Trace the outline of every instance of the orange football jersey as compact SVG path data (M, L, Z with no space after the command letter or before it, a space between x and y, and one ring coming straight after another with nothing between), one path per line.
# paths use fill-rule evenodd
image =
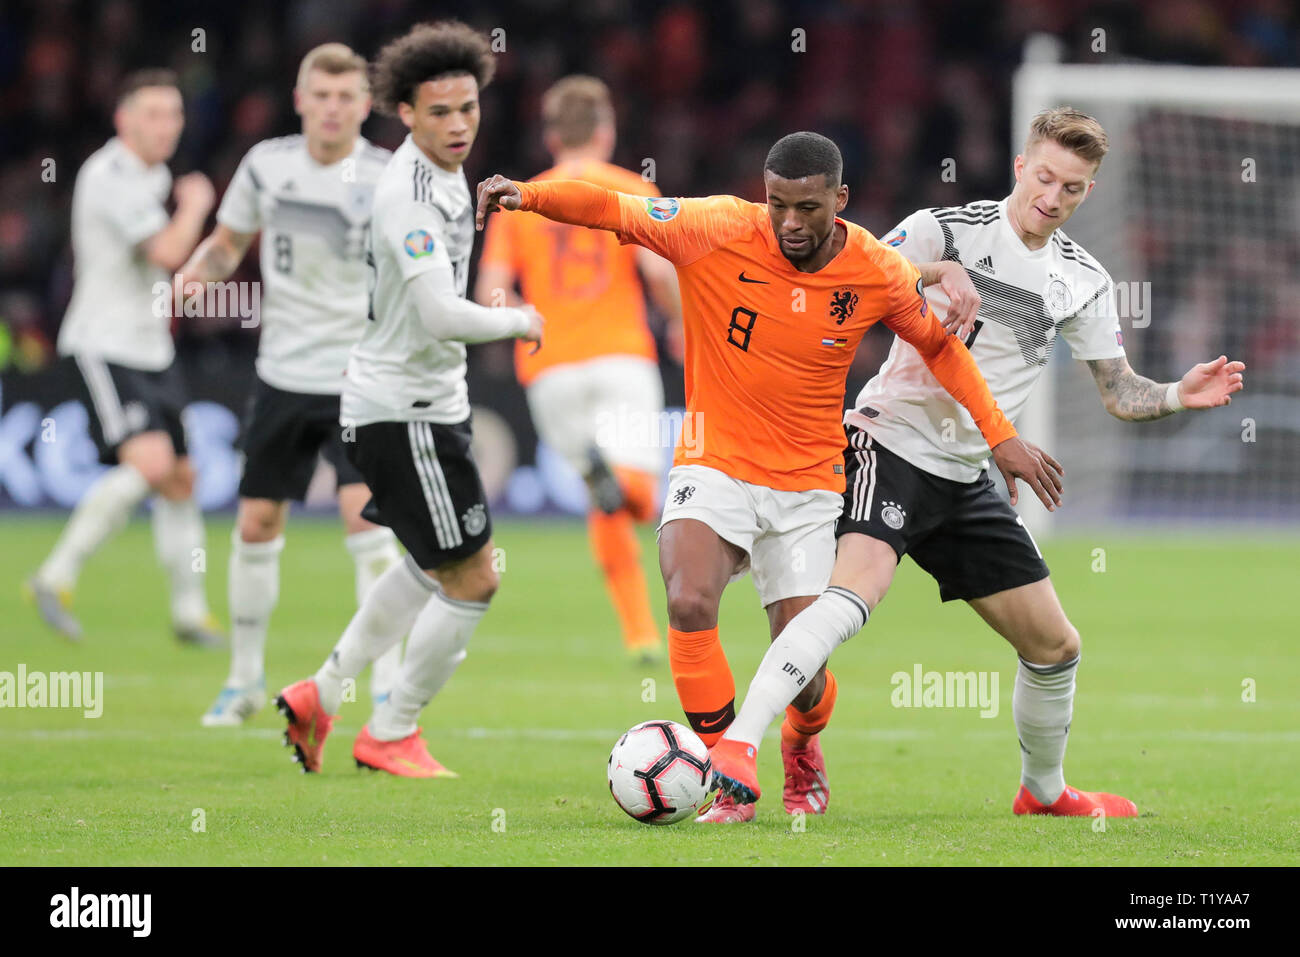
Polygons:
M611 229L621 241L643 245L675 264L682 294L687 410L693 419L694 442L677 446L674 463L710 466L740 480L778 490L843 489L842 458L844 434L841 422L846 374L865 330L879 320L919 350L936 376L971 412L991 446L1017 434L998 408L965 345L946 332L927 308L915 265L857 225L836 219L847 232L844 248L818 272L802 273L782 254L765 207L730 196L699 198L640 198L577 182L518 183L525 208L559 220Z
M532 354L533 344L520 341L515 346L515 361L518 380L526 386L549 367L615 354L656 359L654 340L647 326L643 286L636 266L636 250L620 243L610 232L552 221L534 213L494 218L487 230L481 263L507 266L518 278L523 299L536 307L546 321L544 347ZM580 180L633 195L660 196L654 184L623 168L597 161L565 163L539 174L532 182L560 179Z

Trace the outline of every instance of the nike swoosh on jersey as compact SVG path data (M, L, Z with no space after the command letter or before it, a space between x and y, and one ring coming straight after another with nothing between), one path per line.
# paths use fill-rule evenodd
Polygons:
M746 283L769 284L771 282L763 280L750 278L746 277L743 269L739 276L739 281Z

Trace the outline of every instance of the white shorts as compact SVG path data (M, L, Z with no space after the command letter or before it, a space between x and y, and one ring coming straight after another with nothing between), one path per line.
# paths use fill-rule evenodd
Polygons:
M596 446L608 464L631 467L660 476L673 437L667 436L667 447L661 434L663 419L663 388L657 365L651 360L635 356L615 355L554 367L544 372L526 389L527 399L534 425L541 440L556 451L581 475L587 473L589 450Z
M828 585L836 554L835 528L843 507L843 495L829 490L787 491L775 490L738 480L708 466L675 466L669 473L668 491L659 528L676 519L694 519L705 523L723 539L742 549L747 557L731 580L736 581L751 570L763 607L790 597L820 595Z

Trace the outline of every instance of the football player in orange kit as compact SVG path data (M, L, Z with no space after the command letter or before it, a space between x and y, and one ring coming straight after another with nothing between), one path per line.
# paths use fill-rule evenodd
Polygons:
M651 520L659 506L657 482L662 466L662 448L657 440L664 400L654 341L647 325L643 286L668 320L670 332L680 333L680 301L673 265L644 247L622 246L612 234L554 222L534 214L495 218L487 231L474 296L484 306L520 304L514 286L548 318L546 348L516 347L516 370L539 436L585 478L593 504L588 516L589 540L621 624L626 651L642 661L656 660L662 654L662 640L652 614L634 523ZM616 135L613 107L605 84L592 76L569 76L555 83L542 99L545 144L556 164L533 180L579 179L636 196L659 196L655 184L610 163Z
M848 204L840 154L832 140L804 131L784 137L771 148L765 163L766 206L727 196L679 199L635 197L581 182L516 183L498 175L478 184L477 226L496 208L528 210L558 221L612 230L622 242L635 242L660 254L676 266L683 304L687 406L697 443L678 445L659 533L660 563L668 594L670 662L681 703L692 728L711 746L734 719L734 681L718 638L717 619L721 593L730 580L752 570L773 638L825 588L835 556L834 528L842 506L844 433L841 422L846 373L862 335L879 320L916 348L935 377L972 415L1005 477L1025 480L1049 509L1059 502L1059 482L1038 452L1021 442L993 398L961 338L948 335L924 304L922 271L862 228L835 216ZM825 766L817 736L829 720L836 694L834 677L824 669L808 678L787 713L789 733L782 736L787 806L809 806L808 795L826 789ZM750 821L755 810L723 794L696 821ZM925 277L939 282L938 264L924 264Z

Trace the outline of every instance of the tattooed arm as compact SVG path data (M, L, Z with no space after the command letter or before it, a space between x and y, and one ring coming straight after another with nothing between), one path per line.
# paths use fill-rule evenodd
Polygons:
M179 270L185 281L216 282L224 280L234 272L243 258L256 234L236 232L219 223L212 234L200 243L188 261Z
M1148 421L1166 417L1183 408L1210 408L1230 404L1232 394L1243 388L1244 363L1228 361L1224 355L1213 361L1196 365L1177 384L1178 405L1170 405L1172 383L1157 383L1136 373L1124 357L1087 361L1107 410L1117 418L1128 421Z

